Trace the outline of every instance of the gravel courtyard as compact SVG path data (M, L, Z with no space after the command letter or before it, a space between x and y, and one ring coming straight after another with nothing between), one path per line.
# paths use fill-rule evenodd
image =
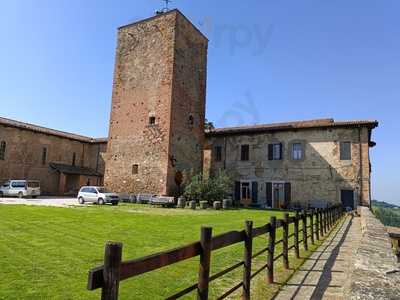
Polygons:
M35 199L27 198L23 198L21 199L17 198L3 197L5 198L0 198L0 204L9 204L16 205L20 204L25 205L36 205L47 206L66 207L74 205L80 205L77 200L76 198L48 197L40 197Z

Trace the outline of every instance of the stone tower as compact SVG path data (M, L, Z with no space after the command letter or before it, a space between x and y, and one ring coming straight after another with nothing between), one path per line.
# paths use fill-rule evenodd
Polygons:
M105 185L118 192L129 192L136 193L143 192L174 196L179 187L182 176L186 171L201 172L203 156L205 111L207 54L208 40L179 10L173 10L168 12L119 28L113 88L108 148L106 156Z

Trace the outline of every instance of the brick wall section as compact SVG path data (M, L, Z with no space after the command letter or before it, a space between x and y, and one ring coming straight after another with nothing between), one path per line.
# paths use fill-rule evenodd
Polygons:
M106 142L94 143L75 140L49 134L40 133L35 131L6 126L0 124L0 140L5 141L7 145L5 160L0 160L0 180L15 179L23 179L40 180L42 192L49 194L58 194L59 184L59 177L58 173L49 167L49 162L56 162L66 164L72 164L73 153L76 152L76 165L88 167L98 171L100 173L104 173L104 161L98 153L98 151L105 152L106 148ZM46 164L42 165L42 148L47 147L47 155Z
M363 205L369 205L370 201L369 144L369 128L320 128L289 131L280 131L268 133L232 135L222 136L208 136L208 148L214 150L216 146L220 146L224 149L226 144L226 158L224 150L222 162L216 162L213 154L211 161L211 172L215 172L226 164L226 169L238 180L258 181L258 203L266 203L266 182L272 182L283 181L291 183L292 203L298 203L305 207L314 200L322 200L334 203L340 203L340 190L345 189L362 190L361 197ZM268 161L268 147L269 143L283 143L283 160ZM305 158L300 161L291 160L291 144L295 142L302 142L305 148ZM340 141L352 141L352 160L344 161L340 159ZM240 161L240 148L242 144L250 144L250 161ZM355 193L356 200L360 199L359 193ZM360 162L360 148L362 160ZM361 148L359 142L361 136Z
M148 192L160 194L170 194L174 189L175 168L194 168L200 170L203 133L205 82L205 59L201 59L206 53L205 42L199 43L201 34L176 10L119 29L114 79L108 146L106 160L105 185L118 192ZM193 113L194 125L192 131L186 130L189 111ZM132 174L132 167L135 163L139 165L139 174ZM149 125L149 117L155 117L156 125Z

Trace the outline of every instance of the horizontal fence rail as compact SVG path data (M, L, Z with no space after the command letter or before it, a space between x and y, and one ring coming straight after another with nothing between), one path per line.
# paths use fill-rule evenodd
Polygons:
M343 215L343 209L339 206L328 208L297 212L291 217L287 212L282 220L272 216L269 223L259 227L253 228L253 221L245 221L245 229L241 231L232 231L212 237L212 227L201 227L201 240L196 242L180 247L133 260L121 261L122 253L122 243L108 242L105 247L104 265L89 270L87 288L89 290L102 289L102 300L113 300L118 299L119 282L136 276L162 268L191 258L199 256L198 281L190 286L165 299L177 299L192 292L197 290L197 299L208 299L209 283L239 268L243 268L243 280L222 295L217 299L224 299L242 287L242 299L249 300L250 296L251 279L266 269L267 283L274 283L274 263L282 258L284 269L290 269L289 251L294 250L295 258L300 258L300 245L302 244L304 249L308 251L308 240L313 245L330 231ZM215 274L210 276L211 252L237 243L244 243L243 260ZM253 254L253 239L262 235L268 235L268 243L265 248ZM252 260L265 253L267 254L265 265L252 273ZM276 232L278 228L282 228L283 232L281 240L276 241ZM282 253L275 253L275 247L282 242ZM294 232L289 234L289 224L293 224ZM293 238L293 244L289 245L289 238Z

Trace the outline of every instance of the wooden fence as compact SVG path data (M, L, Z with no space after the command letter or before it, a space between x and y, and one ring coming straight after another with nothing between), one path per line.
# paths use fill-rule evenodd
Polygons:
M309 240L313 245L330 231L343 214L343 209L339 207L330 207L332 208L298 212L292 217L287 212L282 220L272 216L269 223L260 227L253 228L253 221L245 221L245 230L229 232L212 237L212 227L201 227L201 240L188 245L129 261L121 261L122 251L122 243L108 242L105 247L104 265L93 269L89 271L87 289L92 290L102 288L101 299L106 300L118 299L119 282L193 257L199 256L200 260L198 274L198 282L166 298L167 299L177 299L197 289L197 299L208 299L209 283L238 268L243 267L243 280L222 295L217 299L224 299L242 287L242 299L250 299L250 285L253 278L265 269L268 283L274 283L274 264L278 259L282 259L284 268L289 269L289 251L293 249L296 258L300 258L300 244L308 251ZM210 275L211 252L240 242L244 243L244 257L242 261L216 274ZM253 254L252 246L254 238L264 234L268 234L268 243L267 247ZM253 259L267 252L266 264L252 274L251 268ZM283 229L282 240L276 240L276 232L279 227ZM282 254L275 253L275 247L282 242ZM289 234L289 224L295 224L293 233ZM292 236L294 241L293 245L289 245L289 240Z

